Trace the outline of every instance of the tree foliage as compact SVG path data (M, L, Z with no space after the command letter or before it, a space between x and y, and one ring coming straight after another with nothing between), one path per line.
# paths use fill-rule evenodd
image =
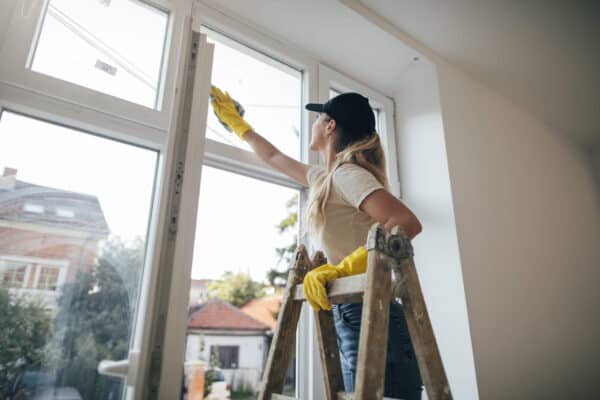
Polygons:
M112 238L105 246L92 272L79 272L73 281L64 285L58 301L58 310L54 323L53 339L47 350L47 368L56 371L56 386L67 386L76 388L84 399L107 398L118 398L122 390L122 380L99 375L97 371L98 362L105 359L116 360L125 359L128 354L130 330L143 254L143 241L139 240L131 244L126 244L117 238Z
M253 281L249 275L245 273L238 273L234 274L228 271L224 273L221 280L210 283L208 288L209 290L209 296L212 298L218 298L228 302L236 307L240 307L251 300L265 296L264 285L261 283Z
M276 268L270 269L267 273L267 279L272 287L281 288L286 285L287 279L293 258L297 248L298 236L297 232L298 222L298 195L294 193L294 196L288 200L286 204L287 214L280 222L277 226L279 233L283 234L283 233L291 230L295 232L293 238L293 239L289 245L277 248L275 250L279 258L278 266L283 261L286 267L282 270Z
M9 398L12 392L12 387L17 376L27 370L39 367L44 357L44 347L51 329L51 319L43 304L26 300L20 297L12 296L7 288L0 288L0 398Z

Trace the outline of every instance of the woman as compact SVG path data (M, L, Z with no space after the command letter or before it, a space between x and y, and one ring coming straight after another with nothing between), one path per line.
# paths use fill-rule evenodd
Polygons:
M243 140L247 142L258 156L269 165L309 189L305 226L316 248L322 250L331 264L320 266L307 274L303 284L308 303L315 309L333 309L327 298L325 285L339 277L364 273L367 266L367 252L364 246L370 228L374 222L382 222L388 231L395 225L400 226L412 240L421 230L421 225L413 213L387 190L387 183L384 154L379 137L375 131L375 117L366 97L356 93L343 93L323 104L307 104L306 109L319 113L312 127L310 150L320 153L326 163L325 167L307 165L285 155L255 131L239 114L230 96L213 86L211 92L213 108L219 119ZM412 400L421 398L422 384L401 304L395 301L391 303L385 382L385 396ZM341 358L345 391L354 392L362 303L334 305L333 312Z

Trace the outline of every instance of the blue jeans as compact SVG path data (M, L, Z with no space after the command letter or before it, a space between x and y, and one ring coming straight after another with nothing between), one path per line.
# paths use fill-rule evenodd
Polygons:
M404 400L421 400L422 382L404 314L403 306L394 300L390 305L390 312L384 393L386 397L400 398ZM333 305L333 313L341 362L344 384L346 392L353 392L355 387L356 368L362 311L362 303L354 303L350 304Z

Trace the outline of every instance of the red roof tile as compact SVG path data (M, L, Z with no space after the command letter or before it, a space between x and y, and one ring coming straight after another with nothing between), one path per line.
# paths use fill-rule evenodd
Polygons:
M240 308L241 311L249 315L255 319L269 326L271 330L274 330L276 326L276 317L281 305L282 295L272 295L250 301Z
M268 330L269 326L259 321L244 313L232 305L220 299L213 299L206 303L199 306L196 311L191 314L188 320L188 328L193 329L220 329L243 330Z

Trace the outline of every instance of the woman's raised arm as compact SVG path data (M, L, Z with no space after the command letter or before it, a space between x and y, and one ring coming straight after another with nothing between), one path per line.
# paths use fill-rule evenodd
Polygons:
M251 130L245 133L244 138L258 156L266 163L278 171L286 175L303 186L308 187L307 172L310 166L294 159L283 153L261 135Z
M258 157L270 166L280 172L286 175L298 183L306 187L308 183L306 175L309 167L309 165L300 162L284 154L271 143L262 136L254 131L252 127L240 116L234 103L228 93L224 93L216 87L212 85L211 92L211 102L213 109L219 120L229 127L234 133L249 144Z

